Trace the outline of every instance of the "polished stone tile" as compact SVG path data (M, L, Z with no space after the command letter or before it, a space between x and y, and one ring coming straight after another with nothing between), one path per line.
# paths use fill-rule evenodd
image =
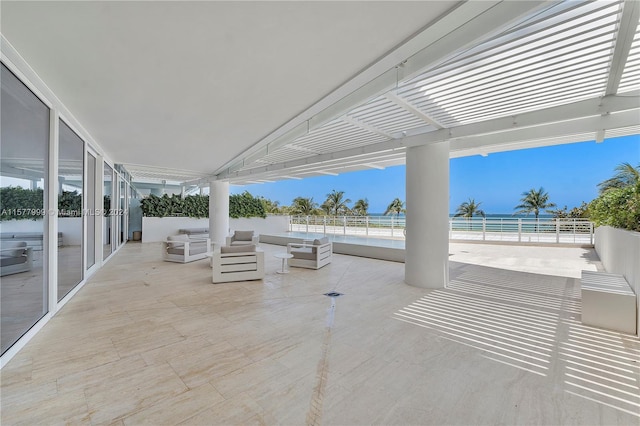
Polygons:
M1 424L194 424L395 424L399 425L490 424L637 424L640 419L640 342L637 337L581 325L578 268L599 266L594 256L573 250L534 251L529 259L516 249L505 259L492 259L498 252L491 246L484 255L479 244L452 250L452 259L465 260L469 263L450 262L451 282L447 289L427 290L405 286L403 264L354 257L335 255L332 263L319 271L295 268L287 275L276 274L281 262L271 254L285 249L264 244L267 275L264 280L213 285L207 261L183 265L161 261L159 244L126 244L1 372ZM337 290L345 295L333 301L322 293Z
M168 425L178 424L198 415L209 407L214 406L224 401L224 399L217 391L214 387L209 384L205 384L169 398L165 399L160 403L141 410L130 416L125 417L123 420L125 426L138 425Z
M141 410L151 407L179 394L186 392L188 388L168 364L161 364L143 368L134 372L128 371L111 377L107 380L87 386L84 390L92 423L105 423L115 420L119 420Z
M242 393L231 399L223 401L192 416L184 421L176 424L183 425L211 425L216 424L221 425L254 424L266 425L267 424L275 424L274 418L265 414L263 408L254 401L251 397L244 393Z
M217 343L208 345L168 360L168 363L188 387L192 388L211 381L216 378L225 375L254 363L253 361L228 342L224 341L220 341Z

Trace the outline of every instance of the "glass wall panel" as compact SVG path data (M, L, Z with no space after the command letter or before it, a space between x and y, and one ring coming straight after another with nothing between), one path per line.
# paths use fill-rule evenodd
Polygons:
M113 234L113 238L114 238L112 250L116 251L115 250L119 245L119 238L120 222L118 219L117 212L119 200L120 177L118 173L115 173L114 176L112 195L113 195L112 199L113 219L112 217Z
M96 205L95 192L97 159L92 154L88 153L87 156L87 174L86 197L86 205L87 211L86 215L87 225L87 270L94 265L96 260L95 245L96 215Z
M0 305L0 349L3 354L48 311L48 289L43 263L48 251L45 245L45 196L47 188L47 175L50 111L9 69L1 65L0 146L0 274L1 278Z
M112 215L113 185L113 169L106 163L104 163L104 178L103 201L103 259L106 259L111 253L113 249L112 244Z
M118 213L119 214L118 218L120 222L120 234L119 232L120 237L119 244L123 244L125 240L126 226L126 221L127 215L124 214L126 206L126 182L121 178L119 179L120 187Z
M84 143L77 134L72 131L67 124L60 120L59 126L58 205L58 300L60 300L83 279L82 251L83 233L82 217L84 174Z

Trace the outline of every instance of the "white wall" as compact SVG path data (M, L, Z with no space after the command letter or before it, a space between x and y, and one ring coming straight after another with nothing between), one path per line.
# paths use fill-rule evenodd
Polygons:
M43 219L39 219L37 220L14 220L2 221L0 224L0 230L2 233L19 232L31 232L35 233L39 232L42 233L44 229Z
M59 218L58 223L58 232L62 232L63 236L63 245L80 245L82 240L82 217L75 217L73 218ZM3 221L0 227L2 233L18 232L43 233L44 227L42 218L37 220L19 220Z
M190 228L209 228L209 218L196 219L194 218L170 217L161 218L147 217L143 217L142 222L142 242L157 242L164 241L168 235L177 235L179 229ZM230 219L230 228L232 232L236 230L253 230L256 234L269 233L282 233L288 231L289 216L269 216L265 219L259 218L252 218Z
M248 218L230 219L230 225L231 233L237 230L252 230L257 234L263 234L284 233L288 232L290 217L288 216L267 216L267 219L257 218Z
M198 219L194 218L172 217L159 218L153 217L143 217L142 222L142 242L158 242L166 240L167 236L178 234L178 229L191 228L209 228L209 218L204 218Z
M607 272L623 275L635 293L637 300L637 306L640 305L640 233L618 229L607 226L601 226L595 229L595 248ZM640 316L639 314L637 329L640 333Z

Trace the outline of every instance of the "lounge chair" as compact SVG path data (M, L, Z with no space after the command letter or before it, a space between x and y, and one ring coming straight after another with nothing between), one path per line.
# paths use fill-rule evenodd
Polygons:
M173 262L186 263L206 258L207 254L210 250L211 243L209 238L204 238L190 237L185 234L178 234L180 235L169 236L166 241L163 242L163 260Z
M32 247L29 247L27 241L11 241L3 240L0 244L0 276L5 276L7 275L30 271L32 268L33 261L32 252Z
M316 269L320 269L328 264L332 261L332 244L326 236L320 239L315 239L312 244L290 243L287 246L287 252L293 256L293 258L288 259L288 266Z
M212 261L212 282L216 283L255 280L263 279L265 275L264 264L264 252L256 248L255 244L241 246L224 246L217 249L213 252Z
M259 236L254 236L254 231L235 231L233 235L226 237L225 245L228 246L256 245L257 246L259 242Z

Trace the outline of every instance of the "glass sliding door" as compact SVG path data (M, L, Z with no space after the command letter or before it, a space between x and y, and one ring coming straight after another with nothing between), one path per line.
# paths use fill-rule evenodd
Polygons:
M87 262L86 269L90 268L96 263L95 242L96 220L96 200L95 196L96 192L96 178L97 158L90 153L87 153L87 165L86 200L86 207L87 211L85 216L87 223L87 257L86 255Z
M112 228L113 217L112 213L113 197L114 188L113 181L113 169L106 163L104 163L104 177L103 200L103 209L102 213L103 219L103 259L106 259L111 253L113 249Z
M113 243L112 250L115 251L119 245L120 222L117 213L119 202L120 175L116 172L114 173L114 177L112 195L113 195L112 200L113 218L112 216L113 236Z
M0 300L0 349L3 354L40 319L48 312L48 290L44 262L48 252L45 242L46 221L47 214L45 200L47 186L50 110L3 64L1 68L0 143L0 278L1 283Z
M119 213L118 220L120 221L119 244L123 244L126 240L126 215L124 214L126 206L126 183L122 177L119 178L120 186L119 198L118 215Z
M67 124L60 120L59 125L58 204L58 302L72 289L82 281L83 277L82 253L83 235L82 208L83 204L84 176L84 142Z

